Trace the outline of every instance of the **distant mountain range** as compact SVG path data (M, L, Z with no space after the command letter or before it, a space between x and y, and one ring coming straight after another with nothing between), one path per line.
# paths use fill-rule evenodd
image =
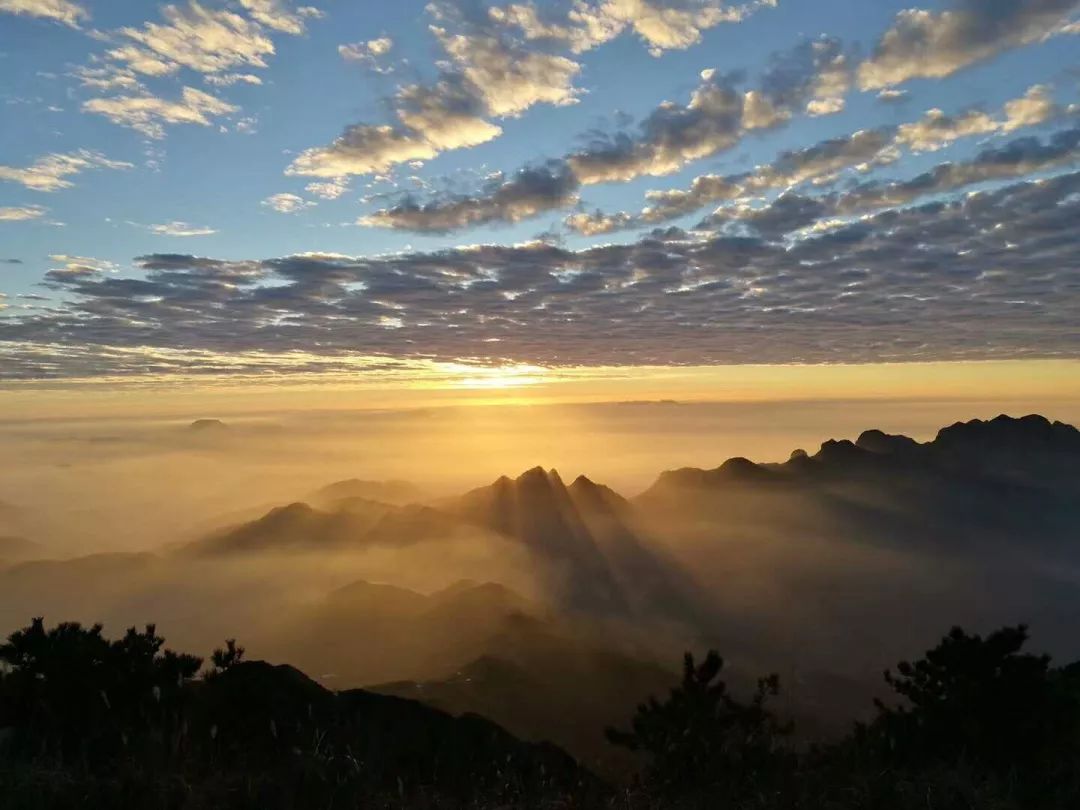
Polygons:
M743 527L861 539L865 542L960 548L974 544L1036 543L1046 550L1070 550L1080 510L1080 430L1039 416L999 417L989 421L975 420L943 428L930 443L868 429L855 440L828 440L812 455L797 449L785 463L760 463L733 457L714 469L685 468L662 473L651 487L631 501L581 475L567 487L557 472L536 467L515 478L506 477L457 497L423 502L423 492L405 482L342 481L312 494L314 506L301 502L275 508L256 520L217 531L183 549L182 554L201 556L272 550L301 551L411 545L479 534L514 540L557 574L552 597L564 608L624 615L662 615L681 620L702 618L701 601L691 582L665 551L681 527L694 522L726 535Z
M53 616L98 618L107 599L113 616L168 619L187 645L220 642L221 614L235 626L260 628L241 639L266 658L292 663L333 689L366 685L382 693L415 698L452 712L479 712L526 739L555 741L601 770L619 766L596 730L623 719L641 696L663 692L673 678L666 667L682 649L716 647L730 657L731 678L779 669L791 712L821 723L799 725L827 732L830 717L845 721L866 705L880 681L880 667L932 641L944 620L977 626L1029 620L1040 631L1039 641L1066 658L1080 654L1074 631L1080 611L1080 430L1039 416L1001 417L946 426L928 443L869 429L854 440L827 440L813 454L796 449L784 463L758 463L735 457L712 469L687 468L663 472L649 489L630 499L581 475L568 486L556 471L534 468L454 497L434 499L407 482L343 481L212 532L168 555L101 555L75 561L27 562L0 570L0 620L21 622L50 608ZM303 565L371 554L401 568L421 560L437 574L450 542L521 555L542 587L526 598L505 583L460 581L429 593L363 580L322 587L299 606L260 581L260 565L307 588Z
M988 421L974 420L942 428L933 440L922 444L908 437L868 429L855 440L827 440L813 456L797 449L784 464L759 464L737 457L710 471L691 468L665 472L634 504L644 511L708 516L722 513L734 522L775 522L778 528L796 528L801 532L826 531L875 543L890 542L955 550L966 547L1037 546L1049 552L1077 553L1072 547L1080 514L1080 430L1036 415L1013 419L1004 415ZM785 521L784 515L796 515L795 526Z
M627 716L644 695L665 692L677 676L648 658L619 651L613 640L600 638L588 628L556 615L497 583L458 582L428 595L392 586L359 581L332 592L321 603L286 618L276 636L263 640L262 649L273 659L286 660L318 676L326 687L346 687L364 683L372 691L420 700L456 714L472 712L488 717L525 739L554 741L601 770L609 770L622 760L604 741L601 730Z

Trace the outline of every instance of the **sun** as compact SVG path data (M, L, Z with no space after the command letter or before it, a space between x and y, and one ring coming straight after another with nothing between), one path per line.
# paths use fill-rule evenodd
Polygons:
M453 382L453 387L472 390L500 390L517 388L541 384L549 381L548 370L540 366L521 364L494 366L467 366L463 364L454 364L459 375Z

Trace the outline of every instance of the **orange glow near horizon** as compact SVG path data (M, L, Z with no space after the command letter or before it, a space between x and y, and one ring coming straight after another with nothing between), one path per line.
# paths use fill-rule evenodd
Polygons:
M266 374L261 376L136 378L10 383L0 387L0 417L8 419L125 414L170 414L255 412L288 409L412 408L451 405L507 405L554 404L667 399L694 402L796 401L800 400L967 399L1028 403L1080 401L1080 360L1026 360L854 365L754 365L702 367L544 367L520 364L493 366L464 363L416 362L412 367L351 374Z

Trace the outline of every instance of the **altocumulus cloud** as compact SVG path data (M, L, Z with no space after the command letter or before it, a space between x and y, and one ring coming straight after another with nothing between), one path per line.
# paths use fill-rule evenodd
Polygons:
M31 190L45 192L52 192L71 187L75 184L67 178L92 169L131 169L133 164L123 161L110 160L100 153L92 150L81 149L70 153L56 153L43 156L27 167L19 167L0 165L0 180L18 183Z
M53 20L78 29L81 23L87 21L90 16L86 9L81 5L71 0L0 0L0 12L5 12Z
M571 215L565 223L576 232L592 235L664 223L713 203L731 204L731 208L717 212L718 221L749 220L745 206L768 192L788 192L801 186L822 187L832 185L846 173L864 174L896 162L904 150L913 152L936 151L962 138L980 135L1003 135L1075 114L1054 103L1046 86L1034 85L1022 96L1006 102L997 116L974 108L950 116L934 108L913 122L860 131L824 140L811 146L782 153L776 160L747 172L729 175L703 175L694 179L688 188L646 192L647 205L639 214L597 212ZM1014 177L1062 164L1064 158L1056 153L1052 161L1020 162L998 177ZM922 194L941 193L971 182L927 185ZM909 203L919 194L911 194L895 204ZM784 205L791 205L790 194ZM998 179L987 174L985 180Z
M540 242L508 247L486 245L366 258L313 254L241 262L166 253L139 257L135 274L112 274L105 267L76 259L61 263L47 281L64 305L5 318L0 327L5 354L22 358L2 371L7 377L53 376L43 346L65 346L82 358L73 374L97 376L153 366L152 357L170 354L169 371L211 372L230 357L298 352L331 362L358 355L449 360L465 358L544 365L693 364L892 361L1080 356L1080 292L1073 269L1080 263L1080 236L1072 225L1080 215L1080 173L1075 172L944 201L876 213L783 244L760 236L719 234L695 239L677 230L653 233L634 243L573 251Z
M872 55L858 67L858 80L861 87L868 90L886 88L916 78L941 78L1007 50L1039 41L1058 34L1077 31L1069 22L1078 5L1076 0L959 0L954 7L938 12L915 8L902 11L897 15L892 26L882 35Z
M29 205L27 206L12 206L0 207L0 221L22 221L26 220L37 219L43 216L47 213L47 209L38 205Z
M476 146L491 141L503 133L497 119L518 117L539 104L562 106L576 103L582 91L575 84L582 67L572 56L614 39L625 31L635 31L655 54L670 48L686 48L700 40L700 31L725 22L737 22L760 6L774 4L769 0L734 7L718 0L608 0L575 2L571 11L562 14L527 3L485 9L477 4L436 0L425 7L433 20L430 30L445 57L439 76L433 82L402 85L388 101L394 120L384 124L362 123L350 125L330 145L306 149L289 166L286 173L326 178L387 172L398 164L429 160L444 152ZM371 65L391 47L380 39L339 47L341 56ZM379 219L392 225L389 215Z
M210 85L227 87L240 83L260 85L263 79L249 71L265 69L275 50L272 34L300 35L306 31L306 20L321 17L322 12L311 6L292 7L288 0L240 0L223 8L209 7L195 0L161 6L162 21L148 21L138 27L128 26L99 35L113 46L73 73L85 87L107 94L88 99L81 105L84 111L105 116L109 120L153 138L163 138L167 124L210 124L212 118L236 112L239 108L215 96L185 85L177 98L165 98L148 91L142 80L182 75L183 70L200 75ZM0 2L30 2L34 0L0 0Z
M492 222L511 222L576 203L578 187L600 183L625 182L643 176L669 175L691 162L730 149L751 132L773 128L785 124L799 111L824 109L812 107L817 102L840 110L850 75L848 60L838 39L822 38L805 42L790 51L775 55L758 88L740 92L731 78L710 70L702 71L699 84L685 104L664 101L649 113L633 131L592 136L585 146L543 166L522 168L507 181L490 184L473 195L437 196L422 202L408 196L404 201L360 220L361 224L407 230L444 232ZM587 229L584 218L577 219Z

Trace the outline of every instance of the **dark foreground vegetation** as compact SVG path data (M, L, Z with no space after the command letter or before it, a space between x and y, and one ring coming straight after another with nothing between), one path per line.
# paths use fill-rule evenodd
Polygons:
M682 681L663 699L649 698L623 730L607 729L610 743L639 752L643 769L630 785L606 785L553 746L523 742L479 716L454 717L419 703L360 690L331 693L293 668L243 660L243 650L230 642L207 661L167 650L152 626L109 641L98 627L62 624L50 629L37 619L0 648L0 806L7 810L67 808L128 808L132 809L446 807L770 808L920 810L1080 808L1080 664L1054 668L1048 658L1025 653L1026 628L1004 628L984 638L955 629L919 661L902 663L885 675L895 697L878 705L876 718L835 743L813 747L795 745L792 727L769 709L781 686L775 677L763 678L749 699L731 695L722 680L723 662L715 652L698 662L687 654Z

